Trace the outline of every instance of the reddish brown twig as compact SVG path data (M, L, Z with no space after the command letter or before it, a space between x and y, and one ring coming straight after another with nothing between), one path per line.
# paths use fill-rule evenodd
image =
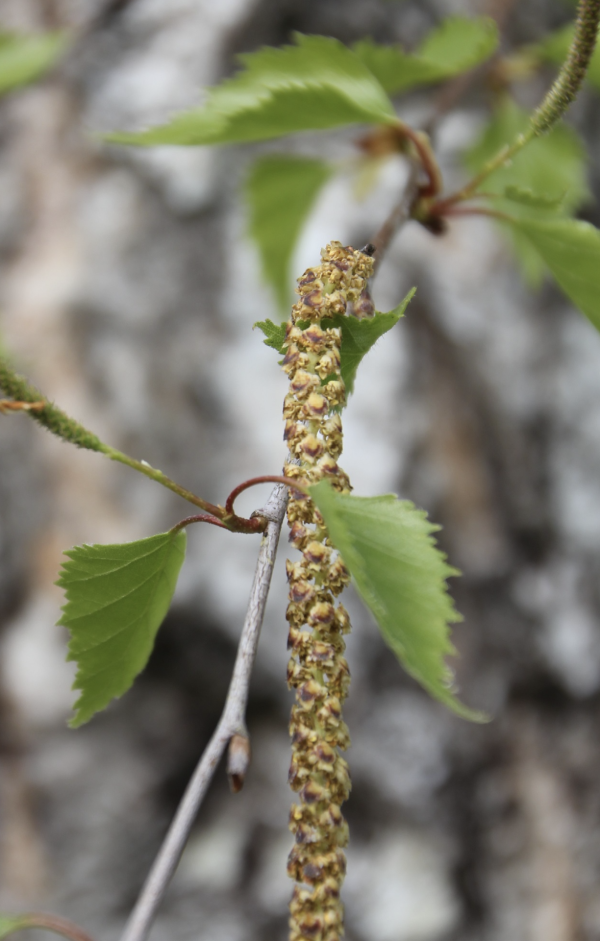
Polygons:
M221 527L230 531L229 527L224 524L221 520L214 516L207 514L197 514L183 519L171 529L171 532L177 532L187 527L188 525L196 523L207 523Z
M44 408L48 404L43 401L34 402L18 401L7 399L0 399L0 413L7 413L13 411L38 411Z
M302 482L294 478L272 475L265 475L247 480L237 486L229 495L226 501L225 510L227 515L226 520L230 515L235 519L239 519L235 515L233 509L234 502L241 493L254 486L264 483L280 483L300 491L304 492L305 488Z
M50 913L28 913L15 918L15 922L14 931L36 928L44 929L60 935L72 941L95 941L92 937L79 926L67 919Z

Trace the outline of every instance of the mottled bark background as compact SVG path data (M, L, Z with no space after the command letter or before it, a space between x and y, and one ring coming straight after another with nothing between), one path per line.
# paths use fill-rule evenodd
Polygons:
M446 713L405 676L356 601L349 658L354 680L348 704L354 789L347 809L352 832L346 894L349 941L598 941L600 937L600 629L600 336L548 284L534 296L522 285L510 249L485 220L462 220L441 240L410 224L393 244L374 289L378 309L391 309L413 284L419 291L404 322L365 360L348 414L344 464L359 494L395 491L424 507L444 526L441 541L465 576L453 586L464 621L455 630L462 697L495 717L490 726L474 727ZM251 324L275 313L249 240L239 187L255 154L283 149L328 156L345 168L320 199L297 251L296 272L317 261L320 246L333 238L359 246L378 229L402 184L403 167L390 166L377 190L361 203L352 194L356 130L302 137L264 148L131 151L103 145L100 131L146 126L198 101L199 89L232 72L235 53L285 41L295 29L353 40L367 34L413 46L444 15L490 9L474 0L125 0L0 0L0 26L33 31L64 26L89 33L55 76L0 102L0 338L22 369L51 397L112 444L148 461L215 503L241 478L279 472L285 455L280 414L286 379ZM1 908L54 910L80 922L101 941L117 937L180 795L222 707L257 552L257 538L195 528L172 612L162 629L149 668L126 696L80 731L68 731L73 667L65 664L65 633L55 625L62 598L55 585L62 550L78 543L126 541L164 530L188 512L174 496L127 470L53 439L23 416L0 416L0 605L2 684L0 715ZM234 798L219 772L154 930L154 941L280 941L286 933L288 832L285 580L279 563L253 681L249 717L254 762L244 791ZM451 167L486 119L486 90L476 86L438 129L441 160ZM559 0L524 0L507 11L505 43L533 41L571 15ZM585 91L569 117L594 148L598 135L598 98ZM403 99L401 113L415 122L426 118L433 92ZM537 100L550 73L523 90L527 104ZM267 489L242 498L239 509L259 507Z

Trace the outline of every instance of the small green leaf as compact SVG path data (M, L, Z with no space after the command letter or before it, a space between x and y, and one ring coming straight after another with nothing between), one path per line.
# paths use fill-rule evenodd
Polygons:
M514 185L509 185L505 187L503 194L505 198L523 205L533 208L549 210L556 209L560 206L564 199L566 193L563 193L558 197L549 196L544 194L536 194L531 189L521 187Z
M270 319L260 322L256 322L253 326L259 328L265 336L264 344L274 349L282 355L285 355L285 349L283 345L286 334L286 324L274 324Z
M397 120L393 107L381 86L356 54L333 38L295 34L296 45L279 48L267 48L240 57L245 69L211 90L205 107L178 115L166 124L144 132L112 134L108 141L145 146L160 144L179 145L227 144L270 139L305 130L322 129L357 123L394 124Z
M590 320L600 331L600 231L590 224L581 220L565 219L543 221L523 219L512 219L512 225L526 237L537 252L563 291Z
M88 721L94 713L105 708L112 699L126 692L148 661L156 634L168 610L185 555L186 531L171 531L128 544L79 546L65 553L69 560L63 563L58 585L65 589L66 601L59 623L67 627L71 634L68 659L77 661L78 669L73 688L82 691L75 705L76 714L70 725L76 727Z
M16 88L33 82L53 65L65 49L67 39L64 33L55 32L38 35L28 35L0 32L0 95Z
M461 620L447 591L446 579L459 573L447 564L445 555L437 548L432 535L439 528L428 521L426 514L407 501L401 501L394 495L366 498L336 493L326 481L310 487L311 497L323 517L333 544L339 551L363 600L372 612L385 639L407 671L433 696L461 716L476 721L485 721L485 717L460 703L452 691L452 674L443 659L455 652L449 637L449 624Z
M0 913L0 939L3 939L15 932L30 927L28 916L8 916Z
M360 362L380 337L389 331L403 315L416 290L414 287L395 309L387 313L376 313L373 317L361 319L351 316L341 315L321 320L324 327L340 327L342 332L341 345L341 375L349 395L353 392L356 373ZM255 324L265 335L264 343L284 356L286 351L284 345L286 334L286 324L277 325L269 320Z
M264 278L272 286L282 313L286 313L291 305L290 272L290 262L300 232L319 191L330 177L333 169L324 162L314 159L278 155L264 157L254 163L247 183L246 194L250 210L250 233L256 243L260 253Z
M576 211L590 197L587 183L585 150L579 138L571 128L562 123L557 125L547 134L532 141L515 156L509 165L499 169L489 176L481 186L484 191L499 196L494 201L494 208L520 218L547 218L548 207L536 206L523 200L518 205L514 199L514 193L530 190L535 199L556 200L555 215L566 216ZM507 97L497 109L478 142L466 155L466 166L474 175L505 145L511 142L529 127L529 115ZM519 230L513 229L512 237L518 260L529 283L534 286L540 284L543 274L543 268L538 255ZM507 198L506 191L511 188L513 196Z
M350 316L341 315L323 321L324 326L330 324L341 327L342 332L341 351L341 374L348 394L353 393L355 379L358 367L361 361L380 337L389 331L404 314L408 304L416 292L414 287L395 309L387 313L376 313L373 317L360 319Z
M418 85L434 83L472 69L488 58L494 51L498 43L498 30L493 20L486 18L472 18L452 17L443 21L441 25L429 34L417 52L413 54L406 53L400 46L378 44L369 39L360 41L353 46L354 50L388 93L398 93Z
M498 46L499 36L497 24L493 19L486 17L463 18L458 16L445 19L439 27L430 32L420 47L418 54L421 59L435 63L445 70L447 77L469 70L480 64L492 55Z

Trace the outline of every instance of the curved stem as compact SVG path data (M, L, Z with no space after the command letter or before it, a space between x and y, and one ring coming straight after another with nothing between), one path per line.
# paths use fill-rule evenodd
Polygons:
M430 143L428 134L423 131L415 130L403 122L400 122L401 133L413 144L420 166L427 176L428 183L419 187L420 197L425 198L435 197L442 189L442 179L441 172Z
M241 493L254 486L264 483L278 483L305 493L306 489L297 479L282 476L272 475L264 475L259 477L246 480L235 488L229 495L225 504L225 510L228 517L232 516L236 519L233 509L234 502ZM260 515L256 512L255 516Z
M199 497L144 461L139 461L104 443L99 438L52 403L23 377L17 374L6 360L0 358L0 387L13 399L12 403L1 400L2 404L0 411L11 410L24 410L31 417L58 437L79 447L101 453L113 460L129 467L160 484L211 515L221 519L225 516L225 510ZM258 528L254 525L236 530L242 532L256 532Z
M70 941L93 941L90 935L77 925L69 920L53 914L47 913L29 913L15 918L14 931L29 929L33 928L44 929L60 935Z
M225 509L201 498L172 480L161 471L153 467L145 461L139 461L103 443L99 450L112 460L120 463L133 469L147 477L159 483L192 504L206 511L217 518L223 518Z
M600 0L579 0L574 36L566 59L562 66L558 76L542 103L531 117L531 127L535 136L544 134L557 122L575 98L585 77L597 40L598 27L600 22Z
M449 207L473 197L480 184L486 180L493 172L506 164L535 137L534 130L530 127L527 132L520 134L511 145L506 145L493 157L485 163L481 171L466 184L463 188L447 197L434 203L430 210L433 215L440 216L446 215Z
M203 522L218 526L229 531L229 527L224 523L215 517L208 514L201 514L185 518L171 528L170 532L176 533L190 525L196 523L203 523Z
M529 129L520 135L510 144L506 145L484 165L481 171L459 191L433 204L429 212L436 217L446 215L448 207L471 198L482 182L496 170L505 165L534 138L548 132L561 117L576 96L585 76L595 47L600 19L600 0L579 0L575 32L567 57L555 81L542 102L531 117Z

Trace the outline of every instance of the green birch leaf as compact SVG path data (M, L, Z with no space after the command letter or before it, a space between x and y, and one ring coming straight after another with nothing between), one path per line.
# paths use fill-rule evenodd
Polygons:
M571 44L574 34L574 24L569 24L564 27L549 34L538 44L532 47L527 47L527 51L532 53L544 61L553 63L559 66L564 62ZM600 91L600 49L597 45L591 58L585 77L596 90Z
M418 54L421 59L437 64L445 70L447 77L469 70L480 64L492 55L498 46L499 36L497 24L492 18L486 17L465 18L456 16L444 20L440 26L430 32L421 45Z
M0 939L3 939L15 932L30 927L30 924L27 916L8 916L0 913Z
M577 211L590 197L587 181L585 149L577 135L570 127L562 123L555 126L548 134L535 139L516 155L508 166L498 169L483 182L482 189L497 196L493 203L493 208L519 218L547 219L548 207L533 204L534 200L546 202L556 200L555 215L565 217ZM529 127L529 115L508 98L497 109L478 142L466 155L466 165L471 174L476 174L490 158L494 156L502 146L512 141ZM533 286L539 285L543 276L543 266L538 255L519 229L513 228L512 239L517 257L527 281ZM523 200L517 206L513 194L529 190L533 196L528 203Z
M156 145L182 145L227 144L270 139L305 130L323 129L358 123L395 124L397 120L392 104L379 83L356 54L333 38L295 34L296 45L265 49L239 57L245 68L231 78L210 90L205 106L176 116L168 123L144 132L111 134L108 141L145 146Z
M66 47L67 38L64 33L55 32L38 35L28 35L0 32L0 95L36 80L55 63Z
M340 315L333 318L324 318L321 323L324 328L333 326L342 328L341 353L341 375L349 395L353 392L356 373L361 361L377 341L394 326L403 315L408 304L417 290L413 288L395 309L387 313L376 313L373 317L361 319L352 316ZM277 325L269 320L255 324L265 335L264 343L284 356L286 351L284 345L286 333L286 324Z
M372 317L361 319L342 315L322 321L323 326L331 324L341 327L342 332L341 351L341 374L348 394L353 393L356 374L361 361L377 341L381 337L393 327L403 315L416 290L414 287L395 309L387 313L377 313Z
M443 21L441 25L430 33L416 53L406 53L400 46L379 44L370 39L360 41L353 46L354 50L388 93L398 93L419 85L434 83L472 69L488 58L496 49L498 42L498 31L495 22L488 18L474 18L452 17Z
M66 626L71 635L67 659L77 661L78 669L73 688L82 691L75 705L76 714L70 725L76 727L88 721L93 714L105 708L112 699L120 696L128 690L149 659L157 632L169 608L185 553L186 531L172 531L127 544L78 546L65 553L69 559L63 564L57 584L65 589L66 601L59 624Z
M332 168L324 162L314 159L278 155L264 157L254 163L246 187L246 196L250 211L249 231L259 250L264 278L273 289L280 309L285 314L292 303L290 264L296 243L305 221L320 190L332 174Z
M374 616L385 640L395 653L403 666L430 694L461 716L476 721L485 721L486 717L460 703L452 689L452 673L444 658L456 653L449 637L449 625L461 619L447 590L446 579L459 573L447 564L445 555L438 549L432 535L439 528L428 520L426 514L408 501L401 501L394 494L368 498L336 493L327 482L322 481L310 488L310 495L323 517L333 544L339 551L361 597Z
M258 327L262 331L265 336L264 344L274 349L282 355L285 355L285 349L283 345L285 340L286 332L286 323L278 324L273 323L270 319L264 321L255 323L254 328Z
M513 219L512 224L533 246L562 290L589 319L596 328L600 331L600 232L592 225L581 220L563 219L543 221L524 219Z

